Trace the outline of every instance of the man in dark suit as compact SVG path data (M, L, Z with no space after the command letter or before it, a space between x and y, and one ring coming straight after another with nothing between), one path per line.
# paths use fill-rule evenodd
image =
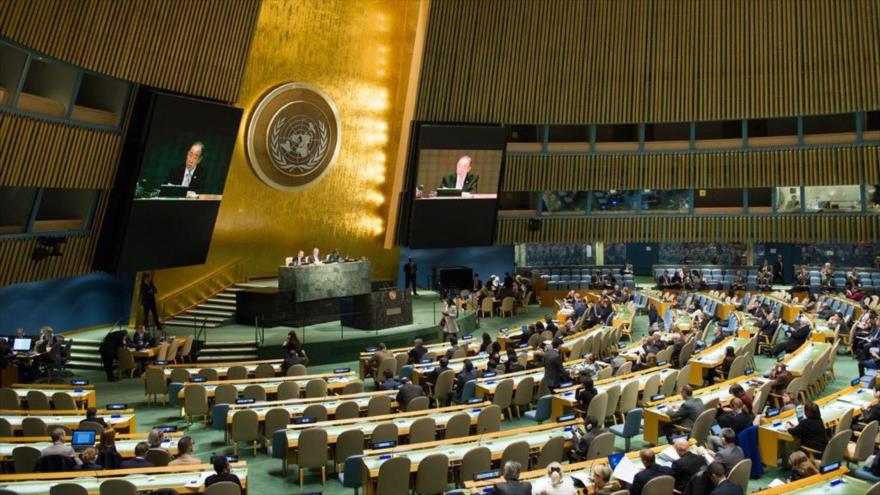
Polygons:
M157 308L156 295L158 291L156 285L154 284L151 272L147 272L142 275L140 289L140 295L144 318L144 325L149 325L149 318L151 313L158 329L162 330L162 325Z
M405 288L412 287L412 292L414 296L418 296L416 284L417 274L417 265L414 261L412 257L410 257L407 262L404 266L405 284Z
M809 336L811 328L807 322L802 319L804 317L799 317L792 325L790 330L788 332L789 339L776 345L771 352L773 356L777 356L783 352L793 352L803 345Z
M134 348L139 350L148 347L149 339L149 335L146 333L144 325L140 325L132 336L132 344Z
M504 482L496 483L493 487L493 493L497 495L532 495L531 483L519 481L521 467L520 463L513 461L507 461L503 467L503 471Z
M699 398L692 398L693 390L689 385L685 385L681 390L680 394L684 400L681 405L674 409L670 408L668 414L673 421L680 420L680 424L686 428L691 428L699 415L703 410L703 403ZM671 424L667 424L663 427L670 444L672 441L672 436L675 431L675 427Z
M409 403L412 399L425 395L424 390L419 386L414 384L407 378L402 378L401 381L402 385L398 390L396 400L401 410L406 411Z
M472 166L472 157L465 155L459 158L456 167L456 173L444 176L439 187L450 189L459 189L463 192L472 193L476 192L479 179L478 175L470 173Z
M420 338L416 338L414 341L414 346L408 353L408 362L411 364L418 364L424 356L428 351L423 345L423 340Z
M563 359L559 351L559 348L562 342L560 339L554 339L552 345L552 349L546 352L543 358L544 370L544 375L543 379L549 390L553 390L560 387L564 372Z
M207 172L205 168L199 166L202 160L204 146L200 141L192 144L187 153L186 162L182 165L176 166L169 171L165 182L169 184L186 186L188 192L199 194L203 192L207 178Z
M715 487L710 493L710 495L743 495L743 488L727 479L724 465L718 462L713 462L708 466L707 471L709 477L715 485Z
M241 488L241 483L237 475L230 472L228 461L225 456L215 456L213 460L214 469L216 474L207 477L205 481L205 488L215 483L226 481L232 482L236 484Z
M154 464L144 459L149 449L149 444L146 442L140 442L135 447L134 451L135 457L131 459L124 460L120 465L121 469L130 469L152 467Z
M633 482L629 490L631 495L641 495L643 488L647 482L656 477L665 475L674 476L673 470L668 467L656 464L654 452L650 449L642 449L640 452L640 458L645 468L634 476Z
M688 482L702 469L706 466L706 461L704 457L696 454L689 451L689 445L687 440L683 438L677 438L674 443L674 448L680 459L675 460L672 465L673 475L675 478L675 489L679 492L683 493Z

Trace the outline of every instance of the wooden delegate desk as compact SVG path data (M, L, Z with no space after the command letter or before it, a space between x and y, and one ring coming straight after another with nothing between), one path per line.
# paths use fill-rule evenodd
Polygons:
M608 464L608 457L603 457L596 459L566 464L563 468L563 476L570 476L581 481L587 488L591 487L591 476L592 467L596 465ZM473 481L474 480L465 481L465 488L469 490L486 488L504 480L500 477L491 480ZM654 452L657 464L670 467L673 462L662 453L669 448L669 444L650 448ZM547 469L539 469L520 473L519 480L524 481L533 481L547 476ZM638 451L626 452L625 456L629 459L639 468L643 467ZM691 446L691 452L696 452L696 441L692 439L688 441Z
M729 303L718 297L709 294L709 293L702 292L698 294L704 298L708 299L716 303L715 312L714 316L723 321L728 319L729 314L735 311L734 305Z
M370 367L370 362L378 348L370 348L376 350L368 350L359 354L359 375L361 379L365 378ZM447 351L451 348L450 342L440 342L442 343L426 344L422 345L429 352L433 352L438 358L446 355ZM479 344L475 342L471 336L463 336L459 341L459 347L467 345L468 355L474 355L479 348ZM400 354L407 354L414 346L388 349L395 357Z
M509 327L502 327L496 334L495 340L500 344L502 352L504 351L509 347L516 347L520 342L523 332L523 327L527 328L529 324L519 326L519 328L510 329ZM541 318L530 324L536 324L545 320ZM554 319L554 323L559 327L559 322Z
M0 462L11 462L14 449L20 446L29 446L42 450L52 445L52 442L45 439L48 437L0 437ZM121 457L125 459L135 457L134 452L135 446L139 443L147 440L148 433L143 433L139 434L118 434L115 443L116 448ZM165 435L169 440L163 443L162 447L166 448L174 456L178 455L178 439L183 436L183 432L174 432ZM96 446L100 440L96 439ZM70 446L69 441L66 445Z
M727 347L733 347L736 352L748 345L751 339L731 336L726 338L721 342L713 346L707 348L698 354L690 358L687 364L691 365L690 372L689 384L699 387L703 385L704 370L720 367L723 361Z
M565 449L571 449L571 426L583 424L581 419L571 421L539 425L459 438L399 446L390 449L365 451L363 460L369 472L369 480L364 480L365 491L369 495L375 494L375 484L378 478L379 469L384 461L394 456L406 456L411 460L410 473L417 472L419 464L428 455L439 453L446 454L451 465L460 464L465 453L475 447L487 447L491 453L491 459L497 462L501 457L504 449L513 442L526 441L529 445L531 452L538 452L550 439L562 436L565 440Z
M829 295L823 296L823 300L834 300L838 301L845 306L853 306L853 315L852 319L857 320L861 316L862 312L862 307L860 303L856 301L851 300L845 297L838 294L833 295Z
M158 368L162 369L166 379L170 379L172 372L176 369L185 369L192 376L196 376L202 369L212 369L216 371L221 379L225 379L230 367L243 366L247 370L248 376L253 376L258 365L263 364L271 364L277 376L281 374L283 360L279 359L273 360L259 360L235 362L224 362L199 364L191 363L163 365L150 365L149 368Z
M810 335L810 340L816 342L829 343L833 343L837 337L837 332L831 330L827 325L827 320L817 318L816 320L812 321L812 331Z
M800 376L803 372L808 363L814 362L825 352L831 348L831 344L824 342L816 342L808 339L803 345L793 352L788 354L781 362L785 364L789 372L796 376Z
M275 409L285 409L291 417L300 417L307 407L316 404L323 405L326 409L329 417L335 416L336 409L341 403L352 401L356 403L362 412L367 411L370 400L378 396L387 396L391 401L391 411L397 410L396 398L398 390L392 391L379 391L345 395L338 395L323 397L256 402L252 404L232 404L214 405L215 408L222 406L226 408L226 423L231 424L233 415L240 410L252 410L257 413L259 422L263 422L268 411Z
M52 410L0 410L0 417L7 420L14 431L21 431L23 419L27 417L35 417L40 419L48 426L62 424L73 430L78 428L81 421L85 419L85 415L80 411ZM136 432L136 420L133 408L125 410L113 411L98 410L98 417L103 418L105 422L119 432Z
M594 385L598 392L603 392L615 385L619 385L622 391L625 386L632 381L638 381L639 385L639 392L642 392L647 381L651 376L660 375L661 383L664 378L675 371L668 363L661 366L620 376L617 376L595 382ZM574 386L559 390L552 396L551 407L551 417L554 418L566 413L567 409L574 407L578 404L577 396L577 392L582 388L581 385L572 385Z
M872 485L870 482L850 476L843 476L849 471L844 465L839 468L826 474L819 474L793 482L788 482L783 485L753 492L753 495L860 495L865 494Z
M635 316L635 309L628 303L624 304L615 304L614 316L612 320L612 327L616 328L625 325L631 325Z
M301 425L289 425L284 432L286 438L287 452L285 459L285 466L298 464L298 439L300 434L304 429L319 428L326 430L328 437L328 447L335 448L338 437L345 431L360 429L368 443L373 431L381 424L394 423L398 429L398 437L407 437L412 425L416 420L427 417L434 419L438 431L445 431L448 421L454 416L461 413L467 414L470 418L471 427L476 427L479 413L492 404L489 401L476 404L467 404L450 406L434 409L405 412L387 415L321 422Z
M52 486L62 482L75 483L85 488L90 495L99 495L102 481L113 478L123 479L134 484L138 492L144 492L166 488L174 490L181 494L205 493L205 479L215 473L212 464L191 465L93 471L79 471L48 473L40 473L37 480L34 474L22 474L0 475L0 489L10 490L21 495L48 495ZM230 463L230 471L238 476L242 486L246 491L248 473L246 461Z
M305 394L305 385L312 379L326 379L328 392L332 394L339 393L348 383L360 382L355 373L336 374L332 373L286 377L278 377L263 379L228 380L197 382L187 382L178 392L178 397L182 408L184 404L185 387L204 385L209 400L214 397L215 390L220 385L233 385L240 394L250 385L259 385L269 394L276 394L279 386L284 382L293 381L299 384L301 393Z
M650 290L640 292L648 298L648 305L653 305L657 310L658 314L662 317L666 312L666 311L674 306L674 303L670 301L666 301L662 299L662 294L661 292Z
M662 424L674 422L668 412L671 407L678 407L683 401L681 395L675 395L644 408L644 440L653 444L657 444L661 431ZM755 391L771 380L752 374L721 382L709 387L703 388L694 392L694 397L700 399L705 404L714 399L719 399L721 405L727 405L733 397L729 394L729 388L735 384L740 384L746 392Z
M153 359L157 356L160 346L161 345L157 345L152 347L146 348L139 350L132 350L133 357L137 360L148 360ZM167 342L169 345L169 350L171 345L175 342L182 347L186 339L183 337L178 337L172 342Z
M852 410L854 418L861 415L861 409L870 405L873 401L873 395L870 389L864 389L859 385L846 388L828 396L822 397L814 402L820 406L821 417L828 428L836 424L847 411ZM778 466L778 457L782 451L779 446L780 442L787 442L791 443L796 440L789 434L785 425L786 421L790 421L797 425L798 421L794 410L789 410L777 416L765 419L758 431L758 443L762 461L765 465Z
M508 373L492 377L482 377L477 379L475 390L475 397L493 397L498 383L504 380L511 379L514 383L513 387L515 391L519 383L525 378L530 377L534 379L535 390L538 390L544 375L544 369L541 367L512 373ZM563 366L570 374L573 377L579 374L585 361L584 359L577 359L564 362Z
M93 385L78 386L66 385L41 384L37 385L31 384L13 384L11 388L15 391L23 405L26 403L26 397L29 391L37 391L41 392L47 396L51 403L52 395L59 392L63 392L71 396L79 407L96 407L96 392Z
M790 323L794 322L799 314L805 309L802 305L797 305L778 297L771 295L762 295L764 294L758 296L780 304L780 318L784 321Z

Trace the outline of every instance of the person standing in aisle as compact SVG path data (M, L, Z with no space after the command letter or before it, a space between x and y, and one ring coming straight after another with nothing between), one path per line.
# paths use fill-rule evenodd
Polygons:
M414 261L412 257L409 257L407 263L404 267L405 283L405 288L412 287L412 292L414 296L418 296L417 291L416 283L417 271L417 265Z

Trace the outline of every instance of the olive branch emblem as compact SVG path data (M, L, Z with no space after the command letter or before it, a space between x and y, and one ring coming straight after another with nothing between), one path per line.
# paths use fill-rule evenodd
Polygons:
M311 132L313 137L317 134L318 141L317 148L310 155L308 159L305 163L298 163L287 160L287 154L282 144L288 136L285 132L288 117L280 117L271 128L269 153L277 167L284 171L289 172L297 171L306 172L311 170L318 165L325 155L328 147L329 141L328 133L326 124L322 121L317 122L317 130L313 122L308 122L308 127Z

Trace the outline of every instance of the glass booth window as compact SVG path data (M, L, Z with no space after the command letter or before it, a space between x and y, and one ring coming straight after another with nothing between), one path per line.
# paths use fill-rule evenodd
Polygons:
M876 213L880 212L880 185L874 184L876 185L868 185L866 189L866 195L868 206L869 211Z
M581 215L585 213L587 202L587 192L581 191L546 191L542 193L543 205L543 215Z
M690 190L664 190L646 189L641 192L641 210L653 213L688 213L690 207L691 199Z
M743 212L743 189L699 189L695 191L694 200L694 213L699 214L738 214Z
M775 188L776 195L775 202L775 207L777 212L784 213L801 212L801 199L800 195L801 191L799 186L788 186L786 187L779 187Z
M592 213L600 215L605 214L618 214L631 213L637 209L638 191L630 190L610 190L606 191L592 191L591 209Z
M862 206L861 193L861 187L857 185L839 185L834 186L808 186L804 188L804 202L806 211L811 212L846 212L861 211Z
M11 234L24 233L27 229L37 193L37 188L9 187L0 187L0 202L3 206L0 210L0 235L5 234Z

